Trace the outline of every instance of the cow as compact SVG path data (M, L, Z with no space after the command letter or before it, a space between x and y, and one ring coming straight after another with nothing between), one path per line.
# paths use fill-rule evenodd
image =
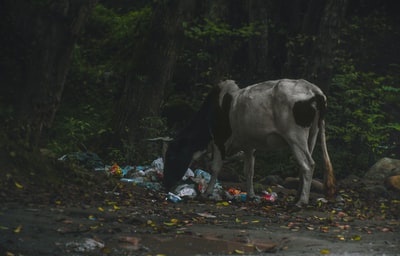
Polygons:
M326 144L324 115L327 107L327 101L326 97L319 87L305 80L280 79L272 81L265 81L240 89L234 80L222 81L210 91L199 110L189 124L179 132L170 143L165 155L163 184L167 190L171 190L182 177L191 163L193 158L206 151L210 143L212 150L212 159L211 166L212 176L205 193L207 195L211 194L225 158L242 150L244 159L244 172L247 178L246 185L248 198L255 198L253 183L255 155L256 149L276 150L286 146L289 146L299 166L300 172L300 182L295 205L301 207L308 204L311 184L315 165L312 155L319 133L325 167L324 178L324 187L327 195L332 196L335 191L335 180L332 165L328 153Z

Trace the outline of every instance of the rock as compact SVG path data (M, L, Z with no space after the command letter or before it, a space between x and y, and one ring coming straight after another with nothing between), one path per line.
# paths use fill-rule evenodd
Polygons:
M400 167L397 168L390 172L391 173L387 176L395 176L400 175Z
M300 182L300 178L288 177L284 180L283 185L283 186L289 189L298 189ZM319 193L323 193L324 191L324 187L323 183L317 180L313 179L311 185L311 191Z
M277 175L269 175L265 177L261 182L262 184L269 185L277 185L282 184L283 181L281 177Z
M384 185L370 185L365 187L365 196L371 199L371 200L379 198L388 198L389 196L388 190L386 189Z
M339 181L342 186L347 187L352 186L356 183L359 183L361 180L358 176L354 175L350 175L346 177L347 178L342 179Z
M363 180L372 181L376 184L383 184L383 183L387 177L391 174L391 172L398 168L400 168L400 160L385 157L381 159L373 165L365 175Z
M386 178L385 182L385 186L389 189L393 189L399 191L400 191L400 175L394 175L396 176L391 176Z

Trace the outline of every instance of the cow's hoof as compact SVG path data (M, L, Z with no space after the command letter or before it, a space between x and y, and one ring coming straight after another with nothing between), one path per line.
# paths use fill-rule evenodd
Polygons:
M290 213L294 213L299 212L304 210L304 206L303 204L297 205L299 204L295 204L293 205L291 206L293 207L289 207L288 212Z
M307 204L304 203L299 201L300 202L297 202L294 206L294 208L303 209Z

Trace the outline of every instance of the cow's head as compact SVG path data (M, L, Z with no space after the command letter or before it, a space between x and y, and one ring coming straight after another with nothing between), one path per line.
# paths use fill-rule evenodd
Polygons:
M216 114L219 109L219 99L220 87L215 87L209 94L204 101L201 107L189 124L185 128L178 132L177 136L169 144L165 155L164 168L164 178L163 182L166 189L169 190L177 184L177 183L183 176L187 170L193 158L197 152L206 150L208 144L213 137L211 133L215 131L216 121L222 118ZM222 144L223 141L218 141Z
M169 143L168 148L165 155L164 166L164 173L163 184L167 190L171 190L184 175L192 159L192 154L187 147L187 143L182 139L175 139Z

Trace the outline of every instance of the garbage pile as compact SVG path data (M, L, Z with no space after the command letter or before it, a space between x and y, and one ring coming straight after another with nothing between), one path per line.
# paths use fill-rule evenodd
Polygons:
M162 158L158 158L152 162L151 165L141 166L143 165L136 166L132 166L128 165L122 168L116 163L110 167L111 166L106 166L102 169L99 168L95 170L100 170L107 171L108 175L115 176L119 177L121 182L128 182L149 189L156 190L160 190L162 186L161 185L161 181L163 177L163 162Z
M102 171L111 177L118 178L123 182L126 182L152 190L160 190L162 187L161 183L163 178L164 163L162 158L160 157L154 160L150 165L126 166L122 167L115 163L112 165L104 165L99 157L94 153L72 153L59 158L60 161L67 161L72 160L77 161L87 168L96 171ZM205 192L211 179L211 174L201 169L191 170L193 169L188 168L181 181L175 189L167 194L166 199L167 200L177 203L185 199L185 198L192 199ZM247 193L234 188L224 190L218 181L217 181L214 187L212 194L207 197L210 199L218 201L225 199L233 201L242 202L247 201ZM277 198L277 194L271 191L264 191L261 198L267 201L274 202Z
M196 169L194 172L192 169L188 168L186 172L182 178L181 184L177 186L173 192L171 192L167 195L167 199L171 201L176 202L182 201L182 198L194 198L200 194L205 192L211 179L211 174L201 169ZM221 195L223 192L223 188L217 181L214 187L213 192L209 197L211 199L218 200L222 200Z

